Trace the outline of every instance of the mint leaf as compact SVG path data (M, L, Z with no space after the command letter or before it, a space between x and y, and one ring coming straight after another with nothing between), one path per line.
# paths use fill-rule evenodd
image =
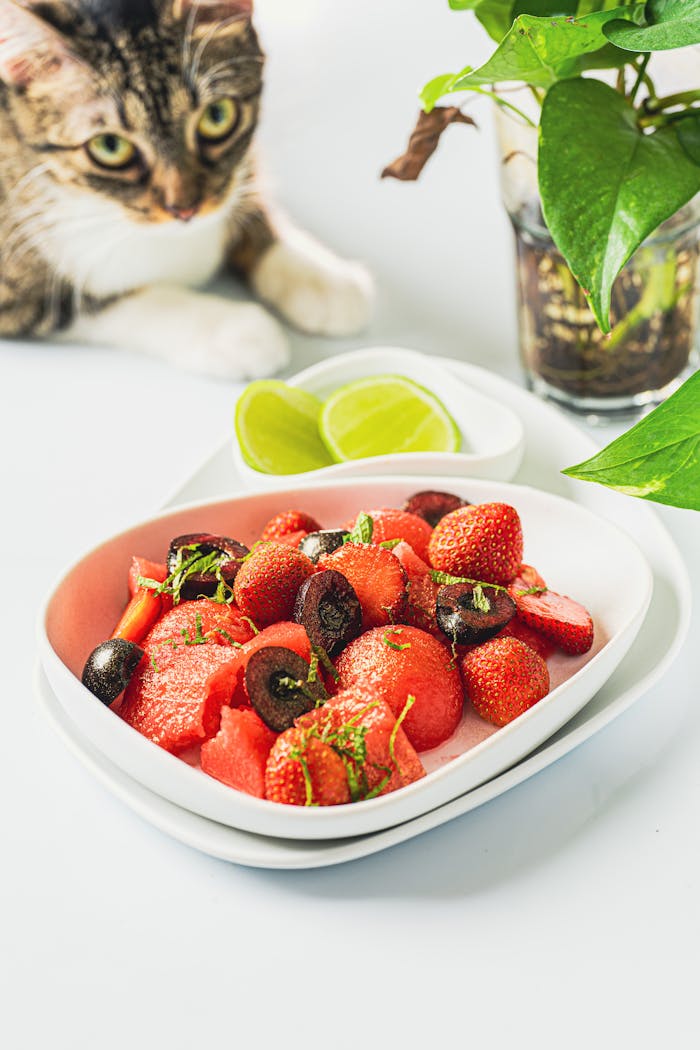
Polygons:
M589 460L563 471L567 476L600 483L623 493L660 503L687 509L700 510L700 372L696 372L669 398L627 432Z
M345 535L344 543L371 543L374 526L373 519L365 513L361 512L358 516L354 526L352 530Z
M660 224L672 216L700 190L700 168L689 159L671 125L645 135L637 126L636 114L623 95L599 81L579 78L555 83L546 96L542 111L538 165L540 191L545 219L554 240L589 299L599 325L606 332L610 330L610 298L614 279L635 250Z
M607 38L619 48L640 52L674 49L700 43L700 0L649 0L646 6L647 26L637 27L622 22L616 21L607 26L604 31Z

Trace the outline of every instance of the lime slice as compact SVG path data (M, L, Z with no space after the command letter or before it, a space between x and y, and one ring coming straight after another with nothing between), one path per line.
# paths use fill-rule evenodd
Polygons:
M395 375L380 375L353 382L337 389L323 405L319 421L320 432L324 442L337 462L389 454L432 451L456 452L461 444L461 434L444 406L434 394L406 378Z
M235 413L235 430L245 462L254 469L264 473L282 475L306 472L332 464L333 461L319 435L318 424L321 402L313 395L275 380L261 380L250 384L237 401Z

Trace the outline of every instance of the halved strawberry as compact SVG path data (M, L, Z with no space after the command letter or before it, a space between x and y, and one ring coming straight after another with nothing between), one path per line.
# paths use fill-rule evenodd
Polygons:
M402 565L390 550L369 544L347 543L335 551L319 558L317 565L319 570L332 569L339 571L352 586L361 604L363 617L362 622L363 629L396 623L402 615L406 601L407 577Z
M515 637L535 651L545 660L552 655L557 647L550 640L538 631L526 624L516 615L503 629L497 637Z
M529 626L540 632L568 654L581 654L586 652L592 647L594 636L594 625L591 616L581 604L570 598L547 589L544 593L524 594L514 594L520 619Z
M407 604L404 617L405 622L422 629L437 633L436 608L437 594L441 586L433 579L430 568L415 552L407 542L401 541L393 550L393 554L400 561L406 572L408 579L408 591Z

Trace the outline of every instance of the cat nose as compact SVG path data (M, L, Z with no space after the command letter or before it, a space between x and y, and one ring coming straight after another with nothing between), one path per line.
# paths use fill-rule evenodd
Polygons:
M178 205L169 205L165 204L165 209L168 213L178 220L186 223L191 221L198 212L199 210L199 205L189 206L185 207Z

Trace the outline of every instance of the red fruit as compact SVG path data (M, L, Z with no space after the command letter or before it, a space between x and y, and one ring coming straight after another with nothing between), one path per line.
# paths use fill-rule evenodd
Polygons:
M425 770L415 750L408 740L401 726L396 727L397 718L386 703L361 690L347 690L330 699L326 704L297 720L297 726L306 728L316 724L323 739L337 749L342 748L347 761L352 763L358 783L362 789L361 797L387 794L425 776ZM365 761L361 765L355 758L357 747L352 744L359 735L365 750Z
M330 746L319 739L315 729L292 728L282 733L277 739L268 758L265 775L265 793L268 800L294 805L335 805L351 802L346 769L342 759Z
M128 575L128 583L130 596L134 597L140 586L138 582L139 577L141 577L156 581L160 583L164 582L168 575L166 565L153 562L145 558L137 556L133 556Z
M463 705L463 692L460 677L448 647L428 633L411 626L372 629L351 643L337 659L340 690L360 690L386 702L397 718L402 712L409 696L415 696L415 702L405 717L402 727L414 748L419 752L435 747L452 735L460 721Z
M543 634L565 652L577 655L587 652L592 647L594 636L594 626L591 616L584 607L572 599L547 589L544 593L534 594L514 594L518 610L518 615L523 622Z
M307 531L301 530L296 532L286 534L278 539L277 542L281 543L293 548L298 548L300 541L308 535Z
M316 571L310 559L300 551L279 542L266 542L257 546L245 560L234 581L234 592L236 603L242 612L253 619L258 626L266 626L279 621L287 621L291 619L297 592L306 579Z
M250 623L237 608L205 599L183 602L164 614L156 625L151 630L143 643L143 647L150 652L165 644L170 644L177 647L187 643L192 644L196 638L205 637L207 642L227 646L244 644L254 637L254 630Z
M546 663L539 655L518 639L511 637L498 637L470 650L461 660L461 670L467 694L477 712L482 718L498 726L504 726L523 713L544 697L549 692L549 674Z
M195 645L176 649L166 646L143 658L127 688L119 714L130 725L165 750L176 753L211 737L218 731L222 707L229 702L236 681L239 659L236 651L219 645Z
M503 629L497 637L515 637L535 651L545 660L549 658L555 650L556 646L542 634L524 623L517 614Z
M204 772L231 787L263 799L265 792L265 772L268 756L277 736L262 721L255 712L224 707L221 713L221 726L217 735L201 746L201 767Z
M414 551L408 543L401 541L393 550L393 554L400 561L406 572L408 579L408 595L406 612L404 618L406 623L433 632L437 630L436 611L436 598L441 585L432 579L430 567Z
M511 592L529 590L533 588L539 588L546 589L547 586L545 581L538 571L533 567L524 563L520 565L517 575L510 586Z
M394 508L385 508L366 512L373 522L372 544L378 545L386 541L400 539L408 542L418 556L423 559L427 558L428 545L432 532L431 526L422 518L414 514ZM354 528L355 520L349 524L349 529Z
M361 604L363 617L362 622L363 629L394 623L400 619L406 602L407 580L403 567L391 551L369 544L347 543L336 550L319 558L317 565L320 570L331 569L339 571L351 584Z
M445 516L434 529L429 546L429 560L435 569L455 576L508 586L515 578L521 565L523 550L522 528L518 513L513 507L502 503L488 503L461 508Z
M321 526L314 518L303 512L295 510L288 510L274 516L263 528L260 539L264 541L277 540L296 532L302 532L306 534L320 530Z

